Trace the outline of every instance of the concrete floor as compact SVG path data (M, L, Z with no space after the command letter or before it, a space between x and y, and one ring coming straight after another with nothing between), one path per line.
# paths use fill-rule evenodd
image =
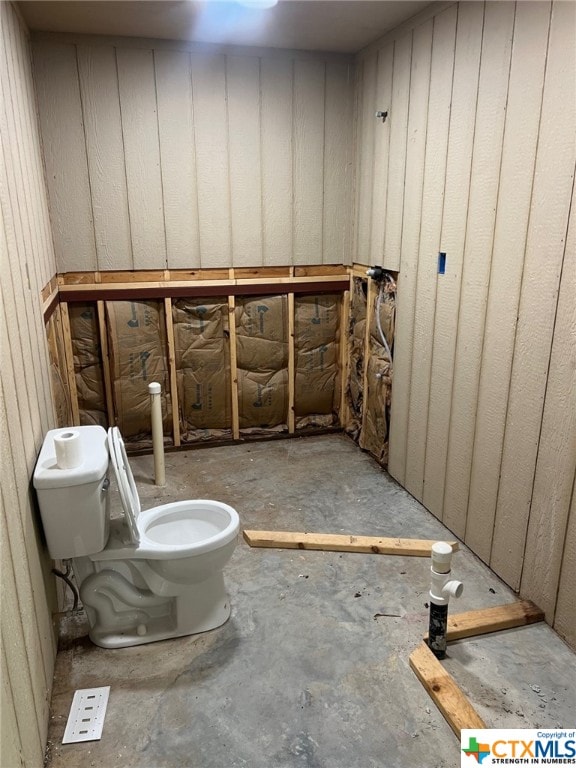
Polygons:
M408 656L426 631L430 562L424 558L249 548L241 539L225 574L232 602L232 617L224 626L206 634L120 650L103 650L89 643L82 619L67 621L56 670L47 761L52 768L210 768L304 766L311 768L436 768L460 765L459 742L409 667ZM325 532L440 539L452 538L445 528L346 436L332 435L167 454L167 487L161 490L152 485L153 461L149 455L131 460L144 507L188 497L214 498L235 506L245 528ZM576 708L576 657L547 625L541 624L451 644L446 665L490 727L573 727ZM60 745L73 694L76 689L104 685L112 686L102 740L90 744ZM451 605L453 613L514 601L516 596L464 546L453 559L453 574L466 584L462 598Z

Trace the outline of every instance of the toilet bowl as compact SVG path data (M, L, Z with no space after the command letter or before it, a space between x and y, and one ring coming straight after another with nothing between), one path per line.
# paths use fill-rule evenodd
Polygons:
M52 430L46 436L33 477L50 554L55 559L72 559L73 568L90 626L90 638L101 647L125 647L209 630L221 625L231 614L223 577L223 568L231 557L237 542L239 527L238 513L229 505L211 500L189 500L170 503L143 510L120 431L115 426L106 433L101 427L77 427L84 461L78 468L61 470L56 463L54 438L65 430ZM122 516L111 518L107 472L108 463L112 464L120 495Z

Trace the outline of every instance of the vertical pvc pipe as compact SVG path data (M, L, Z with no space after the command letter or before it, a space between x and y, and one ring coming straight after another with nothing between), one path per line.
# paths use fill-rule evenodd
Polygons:
M448 605L450 597L459 597L463 589L462 583L450 579L452 552L451 546L445 542L436 542L432 547L431 555L432 559L431 574L429 629L428 645L435 656L439 659L445 658L447 645L447 631Z
M161 486L165 486L165 470L162 413L161 396L161 385L156 382L151 382L148 387L151 403L151 418L155 479L155 484Z

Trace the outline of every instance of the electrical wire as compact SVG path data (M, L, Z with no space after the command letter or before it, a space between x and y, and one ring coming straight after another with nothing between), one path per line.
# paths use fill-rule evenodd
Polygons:
M72 592L74 601L72 611L76 612L78 608L79 599L79 595L78 590L76 586L72 581L70 577L71 570L69 561L65 561L66 563L66 571L64 572L52 567L52 573L63 580L68 586Z

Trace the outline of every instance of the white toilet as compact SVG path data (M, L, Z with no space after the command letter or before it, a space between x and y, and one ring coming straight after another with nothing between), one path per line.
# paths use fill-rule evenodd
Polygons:
M54 437L71 430L56 429L47 432L33 478L49 551L53 559L72 559L73 569L90 625L90 638L97 645L108 648L126 647L210 630L223 624L231 613L223 578L223 568L232 555L238 539L239 519L237 512L226 504L209 500L190 500L166 504L142 511L138 494L121 435L116 426L107 432L100 426L74 427L79 434L83 464L73 469L60 469L57 463ZM109 458L115 468L124 516L111 520L107 476Z

